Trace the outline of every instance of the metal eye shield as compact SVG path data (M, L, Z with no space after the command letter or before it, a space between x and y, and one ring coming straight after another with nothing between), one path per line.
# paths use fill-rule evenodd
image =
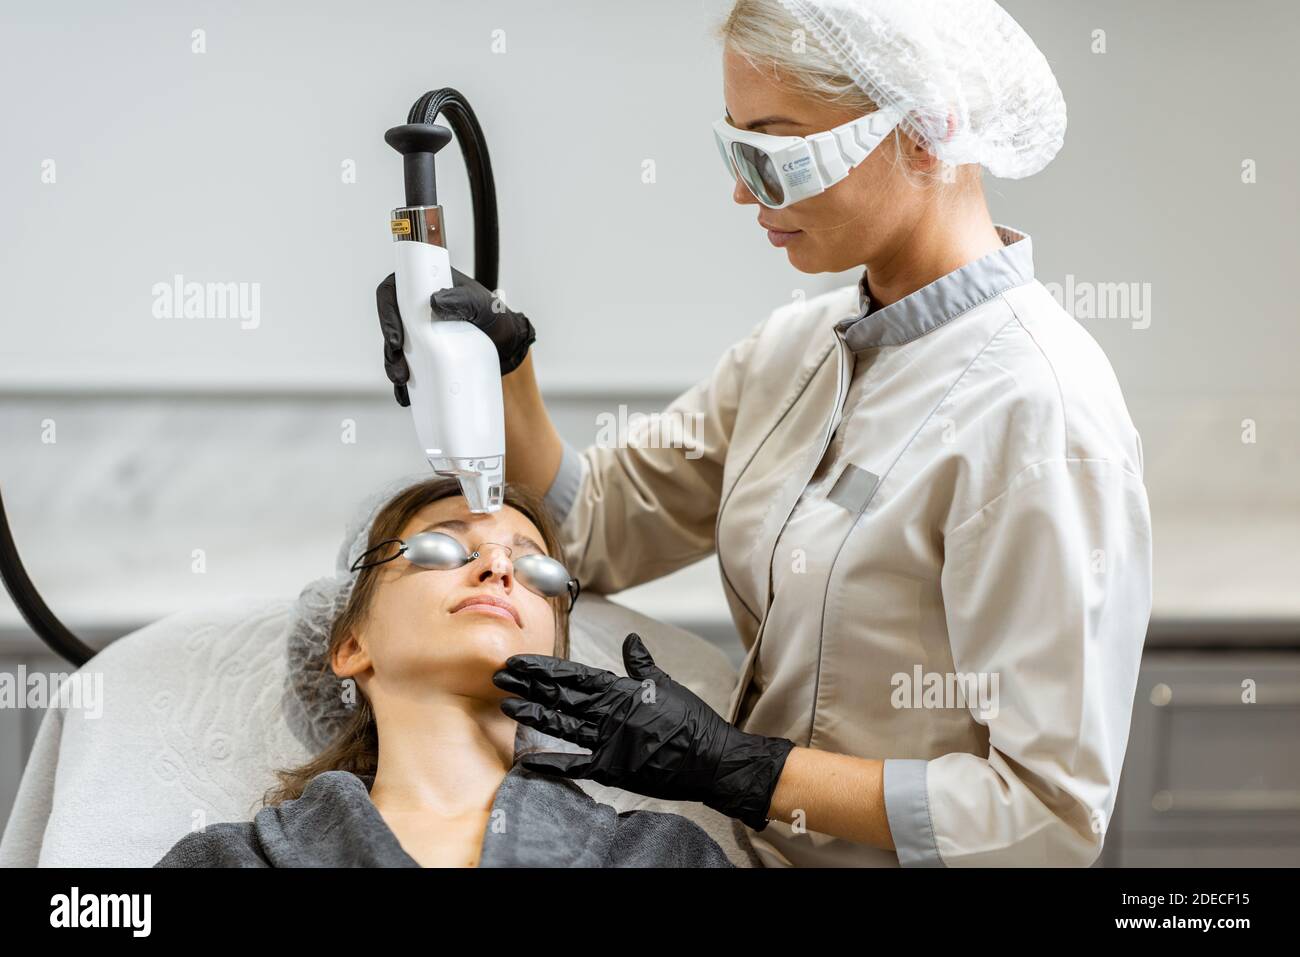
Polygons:
M487 542L480 543L472 553L456 538L441 532L430 531L417 534L405 540L395 538L386 540L363 553L350 567L353 572L383 564L402 556L419 567L437 570L451 570L462 567L481 556L481 547L488 545L504 548L509 556L511 550L508 546ZM512 560L516 578L527 589L546 598L553 598L569 594L571 610L581 590L580 584L559 561L546 555L531 553ZM367 557L393 546L398 546L390 556L367 562Z

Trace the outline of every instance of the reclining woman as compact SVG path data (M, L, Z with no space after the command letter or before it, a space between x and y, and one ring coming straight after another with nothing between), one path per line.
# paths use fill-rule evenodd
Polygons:
M540 500L521 488L506 486L503 508L492 514L471 514L455 480L432 479L406 488L384 503L348 555L356 572L333 601L340 613L319 627L329 643L318 663L300 662L295 680L307 687L328 667L330 695L346 690L351 678L357 691L331 743L305 766L277 773L281 784L268 792L253 821L216 824L183 837L156 867L437 866L734 866L716 842L697 824L679 815L640 810L618 813L566 779L533 772L517 762L530 731L500 711L505 694L491 679L513 654L568 655L568 615L578 585L551 555L561 555L555 530Z

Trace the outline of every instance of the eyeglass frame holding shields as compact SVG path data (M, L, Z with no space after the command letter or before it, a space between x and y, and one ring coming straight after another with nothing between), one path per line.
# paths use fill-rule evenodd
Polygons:
M482 546L493 545L505 549L508 556L512 556L512 548L499 543L481 542L471 551L455 538L442 532L428 531L418 533L408 539L392 538L379 543L361 554L349 569L354 572L384 564L402 556L419 567L434 570L452 570L463 567L481 556ZM566 593L570 596L569 612L571 612L581 591L580 581L571 575L561 562L544 554L531 553L512 560L518 581L526 588L544 598L556 598ZM363 563L366 556L393 544L401 546L393 555L376 561ZM540 589L539 581L551 588L552 594Z

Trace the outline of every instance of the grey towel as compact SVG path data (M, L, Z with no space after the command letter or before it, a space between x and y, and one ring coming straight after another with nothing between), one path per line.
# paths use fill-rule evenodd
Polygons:
M699 826L679 815L640 810L621 813L592 799L571 781L531 771L517 763L507 774L496 796L480 853L480 867L733 867L719 845ZM344 771L328 771L314 777L299 799L259 810L252 822L220 823L185 836L154 866L161 867L419 867L418 863L405 851L372 802L368 791L372 780Z

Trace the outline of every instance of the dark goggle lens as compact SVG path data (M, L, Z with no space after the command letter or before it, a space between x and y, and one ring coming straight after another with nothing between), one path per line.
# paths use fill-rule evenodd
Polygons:
M768 205L780 205L784 199L784 192L781 180L769 156L763 151L744 143L734 143L733 153L739 173L756 198Z

